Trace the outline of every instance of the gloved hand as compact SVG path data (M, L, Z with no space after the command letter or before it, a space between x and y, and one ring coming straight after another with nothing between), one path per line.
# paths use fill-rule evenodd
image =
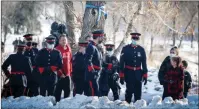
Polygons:
M117 81L119 79L119 75L116 73L114 73L112 77L114 81Z
M147 83L147 77L143 77L142 83L143 81L145 86Z
M120 82L123 86L124 84L124 78L122 78L124 77L120 78Z
M144 76L143 77L142 82L144 82L144 85L148 84L147 83L147 73L146 73L142 75Z

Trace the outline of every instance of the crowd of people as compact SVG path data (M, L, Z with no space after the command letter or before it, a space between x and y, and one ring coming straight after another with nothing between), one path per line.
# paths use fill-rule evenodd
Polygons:
M130 103L133 95L134 95L134 102L141 99L142 91L142 84L146 85L148 76L147 75L148 70L147 67L147 57L144 48L137 43L142 35L139 33L131 33L132 43L124 46L121 52L119 61L114 54L115 45L110 43L105 43L105 53L103 53L99 46L104 40L104 31L102 30L92 32L92 36L86 37L85 42L79 42L78 51L73 55L67 39L68 35L63 25L55 22L51 28L51 35L45 38L45 45L42 49L38 50L37 46L34 45L32 40L33 34L28 34L24 35L25 43L21 43L17 44L16 53L11 55L3 62L2 69L9 81L9 88L10 93L7 96L11 95L17 97L25 95L30 97L39 95L46 96L55 96L57 102L60 101L62 91L64 91L64 99L70 96L71 91L73 91L73 97L77 94L83 94L87 96L108 96L110 89L112 90L114 99L115 100L119 99L121 84L126 83L125 101ZM187 94L191 87L191 77L189 73L186 69L188 65L187 61L181 59L178 55L178 47L173 47L170 51L170 55L166 57L160 67L158 75L159 80L164 89L163 98L170 96L174 99L180 99L188 96ZM73 81L74 88L71 90L71 84ZM11 70L7 69L11 65Z

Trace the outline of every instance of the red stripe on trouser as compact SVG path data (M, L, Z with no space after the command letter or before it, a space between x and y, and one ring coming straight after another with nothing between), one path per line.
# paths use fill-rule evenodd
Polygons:
M24 88L23 95L25 95L26 89L27 88ZM28 94L27 93L27 95L28 95Z
M94 90L92 85L92 81L89 81L89 82L91 89L91 95L94 96Z
M10 86L10 91L11 97L13 95L12 92L11 88Z

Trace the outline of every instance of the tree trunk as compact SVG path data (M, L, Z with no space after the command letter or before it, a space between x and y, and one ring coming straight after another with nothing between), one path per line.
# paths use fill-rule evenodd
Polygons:
M150 55L152 55L153 49L153 44L154 38L155 37L151 36L151 40L150 51Z
M128 25L127 30L123 39L120 44L114 52L114 55L117 56L121 51L125 44L126 44L125 41L127 37L131 31L133 26L132 23L133 23L133 19L131 19Z
M175 46L176 40L176 32L174 31L172 31L172 36L173 44L171 45ZM173 20L173 28L175 28L176 22L176 17L174 17Z
M191 23L194 17L197 13L197 10L191 17L191 18L187 25L185 29L185 33L187 29ZM180 48L181 47L182 39L184 38L180 38L180 42L178 46ZM182 35L181 37L183 37Z
M7 39L8 30L8 26L6 25L4 25L4 45Z
M180 38L180 42L178 46L178 48L180 48L182 43L183 37L182 35Z
M117 13L113 13L112 18L112 20L113 24L112 22L113 26L113 43L116 44L116 32L118 31L121 19L121 16L117 21L117 16L116 18Z
M194 36L192 33L191 38L191 48L193 48L193 44Z
M18 23L17 25L16 34L19 34L20 25Z
M86 36L90 34L92 31L99 30L104 30L105 21L105 17L103 12L101 12L100 21L99 19L98 23L96 23L98 18L99 12L100 11L96 8L90 8L86 7L83 19L83 26L80 39L78 40L84 41ZM90 5L97 6L97 7L104 6L106 2L104 1L88 1L87 0L86 5Z
M69 23L65 25L67 25L67 30L70 40L69 38L71 46L73 52L73 50L76 51L73 49L77 47L73 46L75 42L75 38L74 27L75 29L74 22L74 17L75 17L73 13L74 9L73 2L71 1L63 1L63 3L65 11L65 17L67 23Z

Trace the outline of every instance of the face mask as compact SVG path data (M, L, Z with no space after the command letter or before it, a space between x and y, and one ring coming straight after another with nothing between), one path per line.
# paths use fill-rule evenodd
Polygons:
M53 49L54 48L54 44L48 44L47 42L47 48L49 49Z
M130 42L134 45L137 45L137 42L136 41L132 39L132 42Z
M174 53L170 54L170 57L175 57L176 55L177 54L172 54Z
M113 51L107 51L107 55L112 56L113 55Z

